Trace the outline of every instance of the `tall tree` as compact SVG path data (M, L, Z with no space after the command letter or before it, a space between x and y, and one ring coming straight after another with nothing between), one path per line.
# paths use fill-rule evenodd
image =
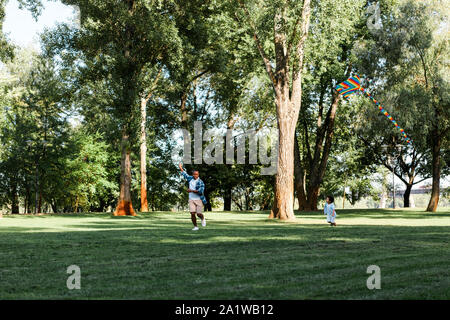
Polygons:
M153 80L153 81L148 89L144 91L145 95L141 97L140 104L140 165L141 187L141 212L148 212L147 186L147 126L146 127L147 119L147 106L148 102L152 96L156 87L162 72L163 66L160 66L158 72Z
M247 27L261 56L264 65L274 91L279 135L277 171L275 182L275 190L274 201L270 217L284 220L295 219L293 208L294 201L293 197L294 193L294 139L295 129L301 105L303 60L305 52L305 42L308 36L311 12L311 0L304 0L301 5L287 1L272 1L268 3L261 1L248 1L240 0L239 4L241 9L239 13L232 9L237 18L241 21L241 25ZM273 37L272 44L269 48L266 44L271 32Z
M62 3L79 6L81 14L81 28L72 34L66 33L67 41L65 47L60 48L59 52L64 54L64 49L81 53L78 57L84 64L79 66L82 77L89 78L106 79L113 97L113 104L110 110L119 124L121 138L120 147L121 160L120 192L115 215L135 215L131 199L131 151L140 130L136 128L139 122L139 98L142 94L141 84L142 74L157 63L162 50L171 51L176 51L178 40L177 32L173 17L176 13L176 4L171 1L158 2L139 0L107 1L96 1L66 0Z
M336 125L347 125L348 122L336 123L337 113L341 98L333 88L339 82L347 78L352 70L352 63L355 58L352 52L356 40L362 37L365 30L363 19L363 8L365 1L348 1L344 3L339 11L335 9L332 1L320 1L312 12L311 35L307 41L307 49L305 59L305 66L308 71L305 75L305 89L302 97L303 101L296 135L300 140L301 146L295 145L295 184L300 210L316 210L322 182L326 173L327 163L333 148Z

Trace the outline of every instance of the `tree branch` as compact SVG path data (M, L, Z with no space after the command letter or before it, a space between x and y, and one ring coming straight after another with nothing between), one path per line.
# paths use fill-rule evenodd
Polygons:
M147 104L147 103L151 97L154 91L162 73L163 66L162 64L158 72L158 73L153 82L149 92L148 93L145 98L145 104Z
M275 88L276 80L275 82L275 77L270 61L267 56L261 43L256 31L256 28L251 19L250 13L249 12L242 0L239 0L239 3L245 14L247 18L249 24L253 32L253 34L252 35L255 41L260 54L264 62L266 69L267 72L272 82L273 87Z
M310 146L309 141L308 128L306 120L307 119L303 119L304 128L305 132L305 146L307 150L307 156L310 169L311 168L313 163Z
M294 24L294 27L291 34L292 35L288 38L288 42L287 53L289 56L289 54L292 49L292 45L293 47L294 40L296 36L298 26L300 22L301 17L300 14Z
M286 6L277 11L274 17L274 39L276 62L275 75L275 79L278 90L280 93L282 89L289 90L288 80L289 68L289 62L287 53L286 48L286 36L283 29L284 29L286 12Z
M296 71L293 63L292 74L292 101L299 101L301 96L301 73L303 68L304 46L309 30L310 20L310 0L304 0L303 4L302 13L302 27L301 25L302 32L301 37L298 44L297 43L297 47L296 54L297 52L298 64Z

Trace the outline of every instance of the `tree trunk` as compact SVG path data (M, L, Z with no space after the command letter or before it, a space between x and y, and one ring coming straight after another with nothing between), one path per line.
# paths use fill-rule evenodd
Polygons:
M18 214L19 212L19 204L17 192L17 183L15 180L12 185L12 202L11 213L14 214Z
M334 134L334 122L336 113L340 98L340 95L334 93L332 103L328 112L325 122L318 127L316 137L314 152L314 157L310 161L310 175L307 187L306 188L306 195L302 195L302 188L298 187L297 189L297 193L299 197L299 210L312 211L317 211L318 209L317 203L320 191L320 186L326 171L326 167L332 143L332 139ZM297 182L301 187L301 181ZM304 204L300 205L301 200Z
M318 209L318 205L317 207L318 201L318 200L320 189L320 187L317 183L309 188L308 189L308 200L305 206L305 210L310 211L317 211Z
M343 189L343 194L342 205L342 209L346 208L345 207L345 196L346 192L345 194L346 183L345 182Z
M54 200L51 201L51 206L54 213L58 213L58 209L56 203L56 201Z
M234 117L234 113L235 112L231 111L228 118L227 125L227 131L225 139L225 146L231 150L231 154L228 154L228 150L226 156L227 160L226 162L228 165L228 158L232 158L232 163L234 163L234 146L232 143L232 131L234 127L236 120ZM232 199L232 187L234 186L226 184L223 197L224 199L224 211L231 211ZM228 146L227 143L231 143Z
M251 193L252 191L247 188L246 189L244 194L245 202L245 207L247 211L251 211L253 210L253 206L252 202Z
M140 110L141 116L140 131L140 163L141 185L141 212L149 212L148 204L147 185L146 154L147 150L146 131L146 121L147 117L146 114L146 110L147 104L151 97L155 89L161 75L162 71L162 67L161 67L153 82L153 83L146 97L141 97L141 103Z
M264 198L264 199L260 205L260 210L269 210L269 206L270 202L269 203L270 197L270 195L268 195L268 196Z
M146 137L146 107L147 101L145 98L141 98L141 125L140 130L141 128L140 137L140 163L141 185L141 207L140 212L148 212L147 187L147 182L146 159L147 146Z
M411 191L414 184L414 173L415 167L412 168L412 173L408 173L408 179L409 177L408 183L405 183L406 188L403 197L404 203L404 207L410 207L411 205L410 199L411 197Z
M436 129L435 129L433 133L433 137L432 164L432 191L430 200L426 211L435 212L437 208L439 200L440 186L440 155L441 139Z
M300 159L300 152L297 139L297 132L295 132L294 149L294 175L296 192L299 205L299 210L301 211L305 210L305 206L307 202L307 199L305 189L305 173L302 165Z
M312 180L311 187L308 192L308 197L310 206L310 210L314 211L318 210L317 205L320 187L322 183L325 173L333 138L334 132L334 123L336 114L340 99L340 95L333 91L333 97L332 104L328 113L325 122L325 129L326 131L325 142L321 156L318 164L315 164L316 168L317 169L312 171L317 174ZM320 153L321 147L315 151Z
M79 198L77 194L76 199L75 206L75 210L74 210L76 214L78 212Z
M25 195L24 202L24 213L27 214L28 212L28 199L27 195Z
M183 129L187 129L187 110L186 106L187 96L187 90L189 89L186 89L186 91L182 93L180 101L181 117L181 126Z
M407 184L406 187L405 192L403 196L404 202L404 206L405 208L410 207L410 198L411 190L413 185L411 184Z
M38 213L41 213L42 209L42 191L43 190L39 189L39 193L38 206Z
M32 197L29 184L27 179L25 187L25 198L24 211L26 214L31 213L31 208L30 210L31 204L31 197Z
M38 212L39 193L39 173L38 162L36 162L35 177L35 207L34 209L36 215Z
M232 188L229 186L227 186L224 192L223 199L224 197L224 211L231 211L232 197Z
M270 216L284 220L290 220L295 219L293 208L294 206L294 149L295 129L295 125L297 118L292 118L288 117L280 117L278 122L279 138L277 173L275 179L275 183L277 187L275 190L274 205ZM286 114L287 110L283 111L279 114Z
M269 215L269 219L274 219L276 217L277 211L277 207L275 202L275 198L277 186L276 183L276 179L274 179L273 184L274 198L272 204L271 211ZM241 210L242 212L242 209Z
M19 203L17 198L17 194L13 194L12 202L11 207L11 213L14 214L18 214L19 212Z
M239 203L239 201L234 200L235 203L238 207L240 211L243 211L242 205Z
M204 206L205 211L212 211L212 209L210 201L210 196L208 191L205 191L204 195L207 202Z
M114 213L115 216L136 215L133 208L131 198L131 172L130 153L129 138L129 134L124 130L122 135L121 148L121 168L120 187L120 191L119 200L116 209Z
M284 220L295 219L293 208L294 204L294 149L295 129L301 104L302 92L302 75L304 55L304 46L308 33L310 21L310 0L303 1L301 20L298 18L293 30L301 29L300 34L295 50L291 50L294 38L288 39L285 26L285 22L287 14L287 4L276 9L274 19L275 71L270 60L266 54L262 43L259 38L256 28L252 21L252 16L242 0L239 2L245 13L252 29L255 42L263 61L274 90L279 135L277 172L275 179L275 193L273 206L269 217ZM294 52L293 59L289 56Z

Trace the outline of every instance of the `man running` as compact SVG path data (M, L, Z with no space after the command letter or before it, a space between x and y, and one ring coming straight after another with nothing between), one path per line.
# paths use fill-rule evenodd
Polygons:
M197 226L197 222L196 215L201 219L201 223L204 228L206 225L206 221L204 215L202 214L203 204L207 204L206 199L204 196L204 190L205 186L203 182L199 177L199 171L195 170L193 171L192 176L188 175L183 168L180 162L179 167L184 177L189 183L189 188L186 190L189 194L189 210L191 214L191 219L194 226L193 231L200 230Z

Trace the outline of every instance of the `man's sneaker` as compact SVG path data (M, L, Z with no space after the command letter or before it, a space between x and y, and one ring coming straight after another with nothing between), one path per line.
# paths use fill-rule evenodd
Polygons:
M203 219L201 222L202 226L205 227L206 225L206 219Z
M197 227L195 227L191 230L196 231L200 229Z

